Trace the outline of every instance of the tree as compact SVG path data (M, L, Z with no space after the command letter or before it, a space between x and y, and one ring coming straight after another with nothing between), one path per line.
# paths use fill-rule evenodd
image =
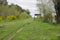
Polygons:
M53 1L55 5L53 6L55 6L56 14L56 19L57 23L59 23L60 25L60 0L53 0Z
M40 10L40 14L44 16L43 17L44 21L48 22L52 22L52 9L47 5L47 1L46 4L44 1L46 0L41 0L39 1L42 3L38 4L38 6Z
M26 10L24 11L29 15L30 15L30 11L28 9Z
M7 4L7 0L0 0L0 4L8 5Z

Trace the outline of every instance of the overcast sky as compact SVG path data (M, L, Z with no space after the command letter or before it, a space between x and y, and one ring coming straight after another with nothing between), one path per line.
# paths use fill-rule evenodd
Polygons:
M36 6L37 2L37 0L7 0L9 5L12 3L16 4L20 6L24 9L29 9L31 13L32 16L34 16L34 14L38 13L37 9L38 11L38 7Z

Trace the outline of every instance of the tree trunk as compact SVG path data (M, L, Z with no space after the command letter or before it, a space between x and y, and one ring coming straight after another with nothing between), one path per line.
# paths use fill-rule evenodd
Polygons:
M53 0L53 1L55 5L56 15L56 19L57 23L60 23L60 0Z

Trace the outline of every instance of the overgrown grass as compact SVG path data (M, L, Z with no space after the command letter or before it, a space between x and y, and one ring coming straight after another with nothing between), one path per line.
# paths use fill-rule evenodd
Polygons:
M16 20L12 21L7 21L9 22L5 21L2 21L0 24L0 40L5 39L3 38L7 38L7 36L8 36L13 32L19 28L23 26L22 25L26 23L25 20ZM29 19L26 19L27 22Z
M6 40L8 40L6 39L7 37L6 35L8 35L9 33L14 32L17 28L19 28L19 27L23 27L23 30L18 33L16 33L15 37L14 36L12 40L60 40L60 25L54 25L49 23L44 23L44 22L42 22L42 20L39 19L35 19L35 20L34 19L26 19L26 20L25 19L24 20L14 20L14 21L10 21L10 22L3 22L3 23L0 23L0 26L3 26L0 28L0 39L5 37ZM3 32L1 32L2 30L5 30ZM25 25L24 24L25 24ZM6 37L5 37L6 36Z
M44 23L40 20L38 19L34 21L28 25L26 24L23 30L16 35L12 40L60 40L58 37L60 34L60 25L56 25L56 26L52 24Z

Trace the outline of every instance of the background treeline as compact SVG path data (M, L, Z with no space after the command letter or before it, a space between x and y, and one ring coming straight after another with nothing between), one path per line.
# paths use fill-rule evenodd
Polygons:
M43 22L56 23L56 18L55 15L56 17L56 12L54 6L54 4L52 0L48 0L47 2L43 2L46 0L38 0L39 2L37 5L39 9L40 14L40 18L42 18ZM41 2L41 3L40 4L40 2Z
M23 18L27 18L31 17L30 14L29 10L25 10L20 7L20 6L12 4L10 5L4 4L0 4L0 20L6 19L13 20L17 18L23 19L21 18L25 19Z

